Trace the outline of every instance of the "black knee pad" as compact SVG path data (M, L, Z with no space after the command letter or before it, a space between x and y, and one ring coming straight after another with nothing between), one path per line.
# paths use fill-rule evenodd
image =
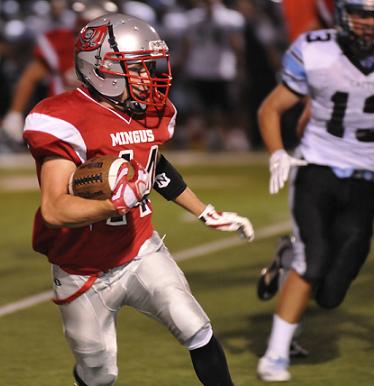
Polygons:
M326 309L334 309L338 307L343 301L345 297L345 293L341 295L337 296L336 294L331 294L317 291L315 298L315 300L320 307Z
M315 294L315 299L317 303L321 308L328 309L333 309L338 307L343 301L352 282L353 281L347 278L344 280L333 280L333 277L328 276L321 283L316 289Z

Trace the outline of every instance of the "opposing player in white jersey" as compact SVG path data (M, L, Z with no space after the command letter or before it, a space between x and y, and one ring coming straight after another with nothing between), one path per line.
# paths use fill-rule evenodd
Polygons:
M270 155L270 193L275 194L283 187L289 176L291 169L290 207L293 219L293 257L290 271L280 290L272 330L265 355L260 359L257 369L259 377L265 381L285 381L291 378L288 370L290 341L311 296L323 308L335 308L341 304L352 282L359 272L369 253L372 232L374 207L374 0L338 0L336 4L336 29L314 31L301 35L284 55L283 82L274 89L264 102L258 114L263 137ZM290 156L284 149L281 138L280 118L285 111L307 95L311 97L311 116L294 157Z
M187 281L152 225L152 205L147 197L153 184L157 192L194 214L208 226L224 231L237 231L248 240L253 239L253 230L249 220L234 213L218 212L210 205L203 204L188 187L181 176L165 157L158 153L158 147L173 137L176 115L176 111L168 96L171 80L170 59L167 45L159 36L155 29L140 19L121 14L108 14L91 21L81 32L75 46L75 61L77 74L84 86L47 99L36 105L26 119L24 136L35 159L41 191L41 207L35 218L33 237L34 249L46 255L53 267L55 303L59 305L66 337L75 358L74 377L77 386L112 386L117 377L116 314L125 305L129 305L163 323L182 345L189 350L195 371L202 384L209 386L233 386L223 350L214 336L209 319L190 291ZM70 175L87 159L108 154L122 156L131 162L135 170L133 179L128 181L124 172L119 171L111 199L101 201L85 199L67 194ZM161 69L167 70L164 74L157 72Z

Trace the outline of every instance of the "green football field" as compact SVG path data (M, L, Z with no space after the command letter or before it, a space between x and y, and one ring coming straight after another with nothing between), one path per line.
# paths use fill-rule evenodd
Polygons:
M190 156L191 164L178 156L170 155L170 160L174 158L186 180L204 201L213 203L217 209L235 211L250 218L257 232L255 242L248 244L227 233L210 230L175 205L167 202L152 193L151 198L154 204L154 225L161 235L166 234L166 244L179 260L194 294L210 316L215 333L224 346L236 386L261 385L255 371L258 358L264 351L275 301L261 302L256 298L256 285L260 270L271 258L279 236L287 232L288 226L287 196L285 190L276 196L270 196L267 191L268 174L265 156L243 157L239 155L206 157ZM34 175L32 169L25 167L0 169L0 386L69 386L73 384L71 373L74 361L64 340L57 306L50 301L21 305L18 310L6 313L7 307L34 295L44 293L50 289L49 265L44 257L33 252L31 248L32 219L39 202L38 192L33 188ZM337 385L352 386L373 384L374 372L374 260L372 254L340 309L332 311L320 311L312 302L306 313L305 329L300 341L310 352L309 358L293 360L291 385ZM119 365L120 373L117 386L198 386L188 354L160 324L128 308L123 308L118 320Z

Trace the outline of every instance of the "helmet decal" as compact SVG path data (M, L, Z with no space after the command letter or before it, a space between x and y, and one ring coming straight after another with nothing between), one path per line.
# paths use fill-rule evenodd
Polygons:
M82 29L76 43L76 49L80 51L91 51L96 49L101 46L106 35L107 31L107 25L100 25L102 26L93 27L87 26Z
M151 55L157 55L157 51L168 51L168 47L165 41L161 40L157 40L153 41L149 41L149 50L153 51L155 52Z

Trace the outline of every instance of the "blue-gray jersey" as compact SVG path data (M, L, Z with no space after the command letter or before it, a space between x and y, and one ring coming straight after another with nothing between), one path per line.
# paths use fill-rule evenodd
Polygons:
M309 95L311 99L311 118L308 123L298 149L306 160L311 163L346 169L364 169L374 171L374 71L366 75L357 68L348 58L337 43L335 30L319 30L302 34L290 47L284 56L282 79L285 85L294 92L301 95Z

